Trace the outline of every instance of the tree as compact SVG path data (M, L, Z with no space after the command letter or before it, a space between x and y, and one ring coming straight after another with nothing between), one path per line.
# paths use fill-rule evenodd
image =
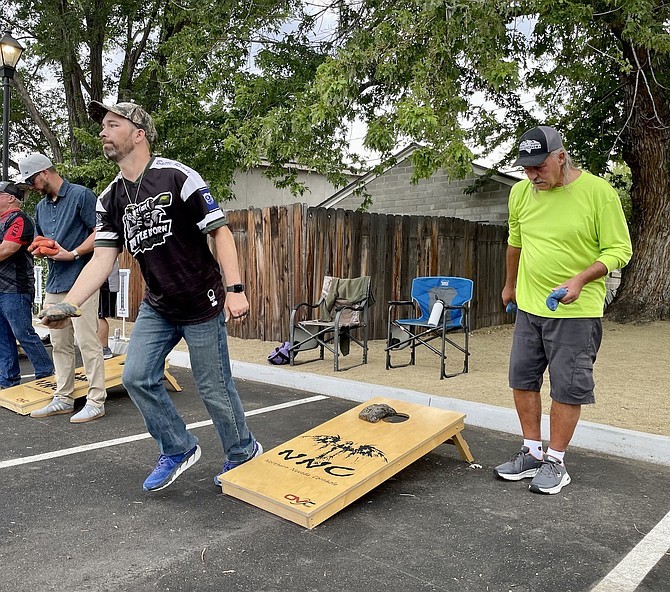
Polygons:
M361 157L351 152L348 141L351 121L362 120L366 126L365 147L381 154L380 169L392 162L393 153L400 142L418 141L423 146L413 154L416 179L442 168L455 177L465 176L474 156L507 146L528 127L544 122L561 128L571 153L596 175L610 172L611 163L626 162L631 172L631 224L634 252L617 299L607 312L618 321L670 318L670 243L667 239L670 208L670 34L670 6L661 0L341 0L315 8L298 0L245 2L237 0L169 3L162 0L91 1L7 0L7 24L29 36L28 74L17 77L22 101L13 114L13 144L20 149L49 149L54 156L61 154L75 180L100 188L114 171L100 155L93 125L84 114L85 100L114 96L138 100L154 113L161 139L157 149L167 156L185 160L200 170L218 195L228 195L234 171L268 158L276 183L301 191L290 165L296 161L326 174L335 184L343 182L343 166L362 165ZM49 67L61 84L47 87ZM331 36L321 32L327 22L333 22ZM511 161L509 152L499 164Z
M75 3L57 0L7 0L0 22L16 31L28 50L17 74L15 87L20 99L12 110L12 152L45 151L71 179L101 190L116 171L102 156L97 135L99 128L88 118L86 107L90 100L135 100L154 115L160 138L153 151L184 161L200 171L222 199L229 197L234 170L253 164L253 150L240 150L240 137L230 131L243 129L247 119L262 118L268 108L282 107L291 98L276 92L268 99L243 102L244 109L237 108L241 97L249 96L261 73L251 74L249 64L254 42L270 43L279 38L278 31L286 19L301 15L300 2L261 0L250 4L236 0L167 2L163 0L138 1L84 0ZM318 62L313 59L297 60L302 48L298 43L292 50L301 71L289 73L294 87L299 87L303 78L312 79Z
M256 135L266 151L290 140L290 153L327 169L332 153L317 149L325 133L332 138L328 146L343 147L346 122L358 117L367 124L366 147L381 154L384 167L400 141L415 140L424 146L414 154L415 177L427 177L441 167L457 178L465 174L476 151L490 152L537 123L550 123L563 130L568 147L581 163L597 175L607 172L611 162L625 161L631 172L633 258L626 270L617 302L607 311L617 321L670 319L670 231L670 114L669 5L659 0L455 0L397 1L363 0L357 3L337 2L330 7L338 16L333 55L320 65L314 82L291 111L277 110L266 118L266 133ZM500 161L510 162L511 153Z

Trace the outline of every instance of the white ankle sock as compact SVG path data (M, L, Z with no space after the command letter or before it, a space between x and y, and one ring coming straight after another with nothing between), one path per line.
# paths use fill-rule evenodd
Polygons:
M564 455L565 455L565 451L560 452L555 450L549 447L546 454L558 460L562 463L563 463Z
M537 441L526 439L524 439L524 443L523 445L529 448L530 454L534 456L537 460L542 460L543 456L542 441Z

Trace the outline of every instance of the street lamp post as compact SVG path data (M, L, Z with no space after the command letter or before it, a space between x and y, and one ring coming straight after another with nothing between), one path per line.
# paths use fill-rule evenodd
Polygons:
M0 71L3 81L3 137L2 160L2 180L8 180L9 144L10 95L10 80L14 75L16 66L24 49L11 35L9 31L5 31L3 36L0 40L0 51L1 55L0 62Z

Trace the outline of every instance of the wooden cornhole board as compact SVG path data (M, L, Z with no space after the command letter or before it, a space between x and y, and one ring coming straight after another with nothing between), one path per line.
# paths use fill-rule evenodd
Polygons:
M467 444L461 433L464 428L464 414L379 397L366 402L302 434L225 474L222 478L223 492L310 529L324 521L427 453L446 441L455 444L463 460L474 461ZM410 418L400 423L382 420L374 424L363 420L357 416L364 407L376 403L385 403Z
M52 400L57 387L55 376L50 376L6 389L0 390L0 406L4 407L23 415L27 415L32 411L42 407ZM105 379L105 387L110 388L121 385L123 368L126 356L120 355L104 361ZM73 398L86 397L88 390L88 382L83 367L75 369L75 380ZM165 378L176 392L182 391L181 387L168 371L168 365L166 361Z

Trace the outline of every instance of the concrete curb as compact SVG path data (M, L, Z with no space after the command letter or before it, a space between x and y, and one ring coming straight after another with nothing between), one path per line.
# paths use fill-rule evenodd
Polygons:
M467 417L466 423L474 426L521 435L516 412L511 409L445 397L429 395L420 392L295 371L280 368L231 360L234 379L253 381L361 402L380 396L465 413ZM570 445L631 459L670 466L670 437L651 434L584 421L580 421ZM190 361L188 352L174 350L169 356L170 365L190 368ZM549 434L549 417L543 414L542 429L544 434Z

